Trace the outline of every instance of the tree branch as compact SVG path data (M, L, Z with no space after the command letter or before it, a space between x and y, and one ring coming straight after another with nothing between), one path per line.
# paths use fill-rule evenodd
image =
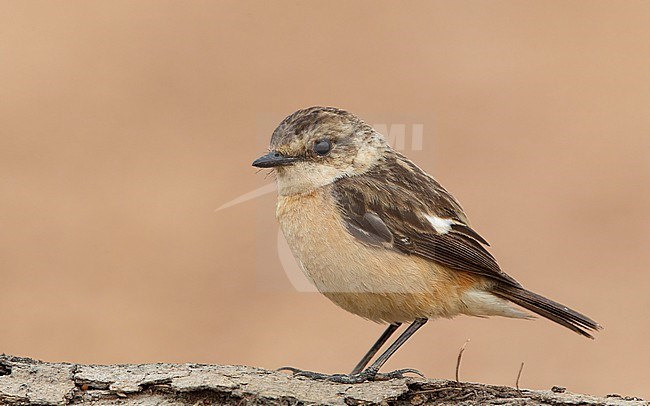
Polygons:
M522 390L518 392L516 388L439 380L402 379L351 385L311 380L282 373L246 366L181 364L107 365L86 365L62 363L47 363L19 357L0 355L0 405L75 405L83 403L100 405L217 404L237 405L250 403L257 404L321 404L332 405L392 403L416 405L434 404L529 405L649 405L643 400L612 395L602 398L565 392L559 389L544 391Z

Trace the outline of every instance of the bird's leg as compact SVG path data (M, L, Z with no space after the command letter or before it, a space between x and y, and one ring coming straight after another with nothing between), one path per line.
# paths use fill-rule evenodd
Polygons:
M390 324L383 333L370 349L359 362L352 371L350 375L358 374L365 368L368 363L396 330L400 327L401 323Z
M411 372L423 376L419 371L412 369L402 369L383 374L380 374L378 371L399 348L421 327L429 320L426 318L418 318L410 324L408 328L395 340L385 352L378 357L372 365L359 374L359 376L365 376L367 380L384 379L401 378L405 372Z
M386 380L396 378L403 378L405 373L414 373L423 376L419 371L412 369L402 369L385 373L379 373L378 371L397 350L423 325L429 320L425 318L419 318L409 325L409 326L387 350L379 356L371 366L359 373L355 373L347 375L343 374L336 374L332 375L300 370L295 368L289 367L280 368L279 370L287 370L293 372L295 376L303 376L311 379L326 380L335 382L348 384L359 383L367 381Z

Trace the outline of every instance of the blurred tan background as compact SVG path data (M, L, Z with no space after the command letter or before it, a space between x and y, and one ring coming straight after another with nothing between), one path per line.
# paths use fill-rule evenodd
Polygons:
M293 290L277 256L273 193L217 212L216 208L271 181L249 165L264 149L277 122L296 109L317 104L344 107L374 123L422 124L424 131L423 150L404 151L460 198L474 225L489 241L503 268L530 288L585 312L606 327L593 343L547 321L460 318L429 323L389 362L385 369L415 367L431 377L452 378L458 350L469 337L460 377L465 380L513 385L521 362L526 361L521 386L548 389L554 384L594 394L619 393L650 397L650 318L650 213L650 3L645 1L545 2L494 1L380 2L90 1L43 2L20 0L0 3L0 352L55 361L98 363L186 362L247 364L270 368L288 365L328 372L348 372L384 328L342 311L317 294Z

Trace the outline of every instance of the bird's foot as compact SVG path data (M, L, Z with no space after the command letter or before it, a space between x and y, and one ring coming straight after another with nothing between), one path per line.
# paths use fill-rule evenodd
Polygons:
M404 374L408 373L412 373L424 378L424 375L420 372L414 369L402 369L393 371L386 373L381 373L370 368L356 374L332 374L332 375L309 371L302 370L291 367L278 368L278 371L288 371L292 372L294 376L301 376L316 380L324 380L338 383L351 384L360 383L368 381L384 381L392 379L400 379L405 378Z

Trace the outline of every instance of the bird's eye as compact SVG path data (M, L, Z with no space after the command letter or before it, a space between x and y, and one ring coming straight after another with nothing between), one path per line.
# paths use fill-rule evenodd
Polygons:
M319 140L314 146L314 150L318 155L322 156L326 155L330 152L331 148L331 144L329 140Z

